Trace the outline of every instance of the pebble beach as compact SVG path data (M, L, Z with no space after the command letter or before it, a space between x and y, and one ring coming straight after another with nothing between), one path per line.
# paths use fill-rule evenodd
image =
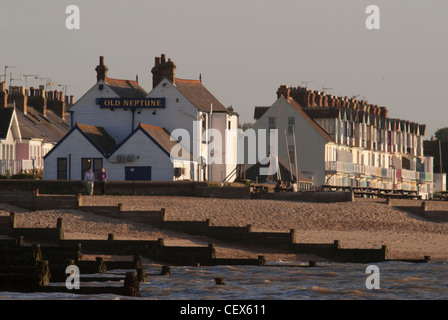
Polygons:
M153 196L83 196L83 206L95 205L99 206L123 204L123 210L129 211L166 209L167 220L198 221L210 219L213 226L241 226L252 225L252 231L289 232L290 228L296 230L296 243L331 243L335 240L339 240L342 248L379 248L383 245L388 245L390 259L420 259L427 254L434 260L448 260L448 223L428 221L418 216L396 208L394 206L420 206L422 201L412 200L393 200L393 206L388 206L384 199L357 199L353 202L327 203L317 203L293 201L217 199L189 197ZM108 233L113 233L116 239L135 239L154 240L163 237L166 245L205 246L209 243L215 243L217 257L240 258L255 258L259 255L264 255L268 261L306 261L313 257L293 254L282 254L262 248L236 246L199 236L193 236L182 233L158 229L148 225L110 218L75 210L52 210L30 211L4 203L0 203L0 215L8 215L12 211L17 212L17 227L55 227L57 218L63 218L65 223L65 239L107 239ZM430 201L428 205L431 210L448 211L448 201Z

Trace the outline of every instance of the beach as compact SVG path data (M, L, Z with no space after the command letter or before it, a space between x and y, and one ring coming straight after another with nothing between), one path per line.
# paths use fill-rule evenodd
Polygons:
M335 240L339 240L342 248L379 248L383 245L387 245L390 259L421 259L425 256L430 256L434 260L448 260L448 223L444 223L428 221L418 216L396 208L395 205L404 206L421 206L421 200L393 200L393 206L387 206L385 199L356 199L352 202L326 203L318 203L291 201L224 199L190 197L158 196L83 196L83 205L90 206L96 205L101 206L123 204L123 210L155 210L166 209L167 220L190 221L203 221L210 218L212 226L244 226L251 225L253 231L287 232L291 229L295 229L297 243L331 243ZM52 210L30 211L4 203L0 203L0 215L7 215L13 211L17 213L17 227L55 227L57 218L64 218L66 239L107 239L108 233L113 233L116 239L139 239L152 240L163 238L166 245L207 246L210 242L215 244L217 257L238 258L254 258L263 254L268 261L296 261L319 260L319 258L306 255L279 253L271 249L232 245L204 237L158 229L149 225L110 218L75 210ZM431 210L448 211L448 201L429 201L428 206Z

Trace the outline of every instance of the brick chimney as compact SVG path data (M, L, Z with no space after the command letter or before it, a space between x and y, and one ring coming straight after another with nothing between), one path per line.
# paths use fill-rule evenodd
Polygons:
M7 107L8 97L8 93L6 89L6 82L1 82L0 85L0 108L5 108Z
M106 65L104 65L104 58L105 57L101 56L99 58L99 64L95 69L97 73L97 82L99 82L101 80L105 81L107 78L107 73L108 69Z
M161 57L156 57L154 66L151 70L151 71L153 75L153 88L157 86L164 78L166 78L175 85L175 72L176 66L174 62L170 59L166 60L166 55L161 53Z
M287 100L290 96L290 88L286 85L281 85L277 91L277 98L280 98L282 96L286 98Z
M13 104L15 103L16 108L20 110L25 114L27 114L27 106L29 102L28 97L25 93L25 88L21 86L19 87L13 86L15 87L11 86L9 88L8 98L8 102L9 104Z

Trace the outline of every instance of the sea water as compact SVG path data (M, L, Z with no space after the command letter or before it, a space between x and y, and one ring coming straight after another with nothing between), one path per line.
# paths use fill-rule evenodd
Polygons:
M160 276L160 266L145 265L149 281L140 284L141 297L136 298L119 296L110 294L96 295L87 295L60 293L22 293L0 292L0 299L14 300L18 299L35 300L107 300L111 299L136 300L337 300L341 299L358 300L409 300L448 300L448 261L432 261L428 263L386 262L376 264L379 272L379 289L368 289L366 283L371 274L366 272L368 264L342 263L318 263L316 267L306 267L308 263L302 265L277 262L262 266L219 266L209 267L171 266L171 276ZM111 285L122 286L123 282L110 282L82 282L81 285ZM225 277L225 285L215 285L215 277ZM109 270L107 274L124 274L127 270Z

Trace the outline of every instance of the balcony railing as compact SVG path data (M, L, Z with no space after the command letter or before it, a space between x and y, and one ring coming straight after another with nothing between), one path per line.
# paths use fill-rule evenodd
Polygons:
M395 175L395 179L400 180L410 180L414 181L418 180L425 181L432 181L433 177L431 172L422 172L404 169L397 170L364 165L345 162L337 161L326 161L326 172L332 172L357 175L362 175L386 179L394 179L394 173Z

